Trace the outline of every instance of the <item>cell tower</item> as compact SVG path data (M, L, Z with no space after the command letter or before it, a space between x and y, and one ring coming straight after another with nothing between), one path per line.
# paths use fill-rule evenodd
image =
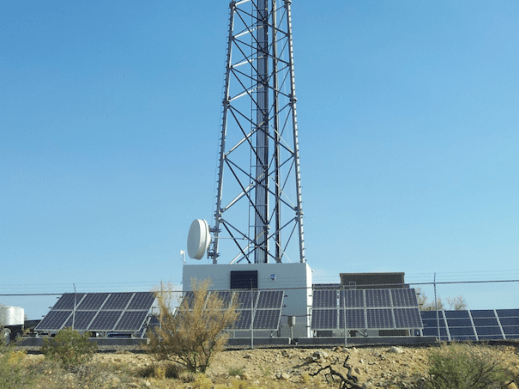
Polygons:
M305 262L297 120L290 0L244 0L230 2L229 23L225 70L225 76L215 216L212 241L207 255L216 264L221 252L233 263Z

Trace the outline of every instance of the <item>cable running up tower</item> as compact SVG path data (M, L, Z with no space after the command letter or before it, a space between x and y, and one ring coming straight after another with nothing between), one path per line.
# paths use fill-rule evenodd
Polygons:
M222 251L232 264L244 261L251 263L283 262L283 260L305 262L297 123L291 24L291 0L242 0L230 2L229 24L225 71L224 96L219 158L216 205L213 238L208 254L215 264Z

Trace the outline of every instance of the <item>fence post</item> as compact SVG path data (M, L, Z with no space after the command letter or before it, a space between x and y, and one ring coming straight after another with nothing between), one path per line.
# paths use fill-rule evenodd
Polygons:
M441 336L439 320L439 315L437 298L436 279L436 273L434 273L434 289L435 307L437 324L437 328L438 342L441 342Z
M160 285L160 298L163 300L161 301L165 301L163 293L163 284L161 280ZM162 329L162 313L159 313L160 317L159 324L159 328ZM171 310L171 305L170 303L168 309ZM179 300L182 301L182 299Z
M254 331L254 293L252 288L250 289L251 293L251 349L254 349L254 339L253 335Z
M347 317L346 312L346 308L345 299L346 301L345 285L342 291L339 291L339 293L343 292L342 298L343 304L343 309L344 329L344 346L347 347L347 326L346 317ZM340 298L342 296L339 296L339 300Z
M76 290L75 283L73 283L74 291L74 306L73 315L72 326L72 330L76 329L75 328L75 322L76 304L77 304L76 299Z

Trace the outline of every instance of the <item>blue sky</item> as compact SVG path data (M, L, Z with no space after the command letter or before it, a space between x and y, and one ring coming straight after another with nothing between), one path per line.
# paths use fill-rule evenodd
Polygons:
M3 0L0 7L0 293L71 291L73 282L81 291L146 290L164 280L180 284L182 267L179 251L186 249L187 232L192 219L204 218L212 223L228 12L228 1L52 1ZM327 1L293 0L292 7L299 133L305 219L306 256L318 282L338 282L338 272L405 271L408 281L429 282L436 272L439 280L519 279L519 152L519 4L516 0L490 1Z

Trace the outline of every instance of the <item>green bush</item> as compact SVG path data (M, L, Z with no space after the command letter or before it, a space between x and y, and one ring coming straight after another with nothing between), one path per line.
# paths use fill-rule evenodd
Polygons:
M71 370L91 360L97 348L97 343L89 341L89 333L81 334L71 328L65 328L57 333L55 337L44 339L41 350L45 357L61 364L64 369Z
M32 381L33 376L30 372L26 372L21 363L26 353L22 351L14 351L12 347L0 347L0 389L11 389L24 387Z
M229 370L228 375L231 376L240 376L244 374L244 367L231 367Z
M148 378L164 379L165 378L178 378L183 371L183 370L179 365L172 363L168 363L164 364L153 364L145 367L141 369L137 372L137 376Z
M454 344L456 345L443 346L436 350L432 350L429 356L429 360L431 364L429 371L429 376L425 382L425 389L486 389L501 388L503 383L510 380L514 377L511 373L503 364L501 360L497 359L489 350L473 345L466 345Z

